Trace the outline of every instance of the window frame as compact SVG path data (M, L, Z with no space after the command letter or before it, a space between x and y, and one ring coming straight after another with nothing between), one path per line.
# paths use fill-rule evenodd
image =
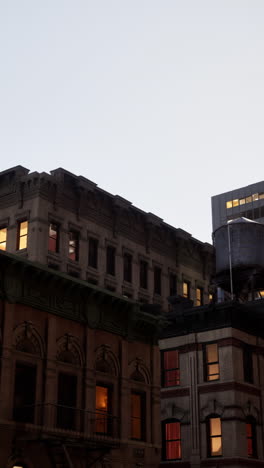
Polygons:
M52 253L59 253L60 243L60 224L55 221L50 220L48 230L48 251ZM53 225L55 227L58 229L53 229L56 234L56 238L54 238L50 233ZM55 241L55 249L50 249L50 240Z
M191 285L190 281L189 281L185 279L184 279L182 283L182 294L184 298L189 299L190 299L190 293ZM187 286L187 294L184 293L184 287L185 283Z
M88 266L92 268L97 269L98 267L98 257L99 241L96 237L90 236L89 235L88 242ZM91 248L92 244L94 246Z
M177 295L177 276L174 272L170 272L169 275L169 296L173 296Z
M133 269L133 256L132 254L128 252L124 252L123 257L123 278L124 282L132 283L132 279L133 275L132 271Z
M256 424L256 420L252 416L248 416L246 419L246 430L247 450L247 454L248 458L258 458L257 447L257 439ZM252 454L249 453L249 449L248 442L250 439L252 443ZM248 436L247 426L250 425L251 427L251 436L252 437Z
M170 418L163 421L162 422L162 460L165 461L170 461L181 460L182 458L182 449L181 428L181 424L179 420L174 418ZM179 424L180 439L166 439L166 427L168 424L172 424L175 423ZM168 458L167 455L167 442L179 442L180 450L180 457L174 458Z
M243 365L244 381L248 383L253 384L254 382L254 377L253 358L253 354L252 349L249 345L245 344L244 343L243 350Z
M114 277L116 276L116 247L112 245L107 245L106 250L106 274L107 274ZM110 256L109 252L112 252L111 256Z
M208 342L204 344L203 349L204 369L204 381L208 382L212 382L219 381L220 379L220 371L219 352L219 348L218 343L214 341L215 342ZM211 362L207 360L207 347L211 345L216 345L217 347L217 355L218 359L217 361L213 361ZM218 373L213 374L209 374L208 369L209 366L213 366L211 365L218 365ZM208 378L211 376L215 376L213 375L218 375L218 378L210 379Z
M132 388L130 394L130 439L132 440L141 441L145 441L146 439L146 393L142 391L138 390ZM140 416L139 418L132 415L132 399L133 395L139 396L141 404L140 409ZM141 436L140 438L134 437L133 436L133 419L139 419L140 421L140 428Z
M153 289L154 295L162 296L162 269L160 266L156 265L154 265L153 270Z
M178 349L176 348L171 348L173 349L169 349L163 350L161 352L161 357L162 357L161 361L161 365L162 379L161 377L162 387L165 388L176 387L180 386L180 354ZM178 363L178 367L169 368L165 369L165 354L170 352L174 352L177 353L177 357L176 362ZM177 377L176 376L175 382L177 382L171 385L167 383L166 375L169 373L173 373L171 372L175 372Z
M68 240L68 256L71 261L78 262L79 260L79 245L80 235L78 231L74 230L69 230L68 235L69 235ZM74 250L75 258L71 258L70 254L71 256L70 249L73 248ZM70 238L73 233L76 237L77 238L73 239ZM71 245L71 242L75 242L76 243L75 245Z
M149 266L148 261L142 259L140 260L139 269L139 278L140 288L147 290L148 288L148 276Z
M7 250L7 241L8 227L5 225L1 225L0 228L0 234L2 230L3 231L7 231L5 233L5 240L1 241L1 237L0 240L0 250L5 251ZM1 248L2 244L6 245L5 246L5 248Z
M210 414L206 419L207 442L207 454L209 458L215 458L222 457L223 455L223 441L222 426L222 422L221 417L217 414ZM220 437L221 439L221 454L214 455L212 452L211 440ZM211 431L210 422L213 419L219 419L220 422L221 434L211 435Z
M196 299L196 306L198 307L203 306L203 302L204 292L203 288L199 286L197 286L196 289L196 295L195 293ZM198 290L200 293L200 298L197 297Z
M17 250L21 251L22 250L26 250L28 245L29 224L29 220L26 218L24 218L17 221ZM26 234L21 235L20 233L21 231L21 226L23 223L27 223L27 230ZM20 247L20 242L22 238L26 238L26 247Z
M113 386L112 384L99 381L97 381L95 387L95 415L99 414L100 416L104 415L106 422L106 430L102 432L100 431L96 431L96 418L95 421L95 433L101 435L107 436L111 436L112 434L113 426L112 428L113 418ZM107 395L108 401L107 410L105 411L96 407L96 399L97 395L96 391L98 387L99 387L103 388L107 390Z

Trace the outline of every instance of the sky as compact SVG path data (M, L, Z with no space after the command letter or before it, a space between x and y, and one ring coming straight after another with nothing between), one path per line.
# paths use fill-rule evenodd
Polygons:
M211 242L211 196L263 180L264 148L264 0L22 0L0 0L0 171L19 164L33 171L46 172L61 167L96 182L99 187L125 198L141 209L155 214L171 225L186 230L201 241Z

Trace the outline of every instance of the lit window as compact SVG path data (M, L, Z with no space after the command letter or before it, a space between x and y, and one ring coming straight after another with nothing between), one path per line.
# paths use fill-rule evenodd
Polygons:
M179 352L176 350L171 350L169 351L164 351L163 354L162 368L163 374L163 386L166 387L175 386L180 385L180 381L179 358Z
M135 393L131 393L131 438L134 439L138 440L142 440L144 439L144 435L145 405L145 399L143 394Z
M248 196L247 198L246 196L246 203L251 203L252 201L252 196Z
M4 250L5 252L6 248L7 234L7 228L1 228L0 231L0 250Z
M96 386L96 432L99 433L108 434L110 431L110 414L111 410L110 401L110 390L108 387L100 386Z
M23 221L18 223L18 250L26 249L27 247L28 229L28 221Z
M252 197L253 201L257 201L259 198L259 194L257 193L255 194L253 194Z
M240 205L244 205L246 202L245 198L241 198L239 201Z
M234 199L233 202L233 207L235 207L239 205L239 199Z
M209 381L218 380L220 377L219 368L218 347L218 346L215 342L214 344L210 344L206 345L205 353L207 354L205 356L206 360L206 380Z
M256 427L255 422L252 417L251 419L250 416L247 420L246 425L247 448L247 453L248 457L257 457L257 453L256 436Z
M264 199L264 193L260 193L259 195L259 199Z
M199 306L203 305L203 292L202 288L196 288L196 305Z
M174 460L181 459L181 437L180 422L168 422L164 424L163 448L163 460Z
M74 261L78 261L79 255L79 238L78 233L74 231L70 231L69 234L69 258Z
M233 204L233 202L231 201L227 201L226 204L226 208L228 209L232 208Z
M186 281L184 281L183 284L183 297L188 298L190 298L190 283Z
M210 303L213 302L213 294L211 293L209 293L209 301Z
M209 455L212 456L221 456L222 454L222 438L221 419L218 417L214 417L209 419Z
M58 252L59 250L59 226L56 224L55 223L51 223L49 226L49 239L48 250L52 252Z

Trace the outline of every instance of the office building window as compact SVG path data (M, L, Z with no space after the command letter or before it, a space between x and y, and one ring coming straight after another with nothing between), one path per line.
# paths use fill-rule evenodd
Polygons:
M111 390L108 386L97 385L96 388L96 433L106 434L110 434L111 430L111 414L112 410L111 405Z
M189 300L190 296L190 283L186 281L183 281L183 297L188 298Z
M196 306L202 306L203 304L203 289L198 287L197 289L196 287Z
M124 272L123 270L124 281L132 283L132 255L125 253L123 258L123 262Z
M250 347L246 345L245 345L243 349L243 360L244 376L244 380L249 383L253 383L253 366L252 351Z
M93 268L97 269L98 265L98 240L94 238L89 238L89 246L88 261L88 265L92 267Z
M148 287L148 264L147 262L142 260L141 262L140 260L140 287L144 289L147 289Z
M177 293L177 278L175 274L171 273L169 276L169 295L172 296L176 295Z
M212 343L205 346L205 380L208 381L218 380L220 377L219 361L218 352L218 346L216 343Z
M74 261L78 261L79 259L79 236L78 232L74 231L70 231L69 234L69 258Z
M257 456L257 452L256 433L256 424L254 419L250 417L246 419L246 427L247 447L247 453L248 457L256 458Z
M208 455L212 457L219 456L223 455L222 454L222 435L221 420L218 416L214 416L209 418L207 423L208 425Z
M50 223L49 228L49 237L48 250L51 252L55 252L55 253L59 251L59 225L54 223Z
M28 221L27 220L19 222L18 227L18 238L17 249L20 250L25 249L27 248L28 234Z
M157 267L154 267L154 294L161 295L161 272L162 272L161 268Z
M170 350L168 351L163 351L162 354L162 384L164 387L168 387L180 385L180 381L179 358L179 352L176 350Z
M145 440L145 395L140 393L132 392L131 395L131 438L138 440Z
M107 274L114 276L115 276L115 260L116 250L114 247L108 246L106 252L106 270Z
M6 251L4 250L6 250L7 234L7 229L6 227L2 227L1 229L0 227L0 250Z
M174 421L166 422L166 420L163 424L163 460L174 460L181 459L181 431L180 424L178 421Z

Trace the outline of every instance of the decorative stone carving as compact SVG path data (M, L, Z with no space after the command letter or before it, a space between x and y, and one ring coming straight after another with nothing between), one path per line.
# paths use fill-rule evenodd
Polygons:
M138 357L137 358L130 362L129 365L129 371L130 379L146 383L146 384L150 384L151 382L150 372L149 371L142 358Z
M73 335L67 333L63 336L57 340L57 352L56 359L59 361L79 366L84 366L84 356L78 341Z
M95 352L96 357L95 362L95 368L97 371L106 373L110 374L114 376L118 376L120 372L120 367L118 359L114 353L111 350L110 346L105 344L97 348Z
M44 348L44 344L42 339L35 328L34 329L33 323L29 321L25 321L17 326L14 330L14 347L19 351L20 351L36 355L43 358L45 354Z

